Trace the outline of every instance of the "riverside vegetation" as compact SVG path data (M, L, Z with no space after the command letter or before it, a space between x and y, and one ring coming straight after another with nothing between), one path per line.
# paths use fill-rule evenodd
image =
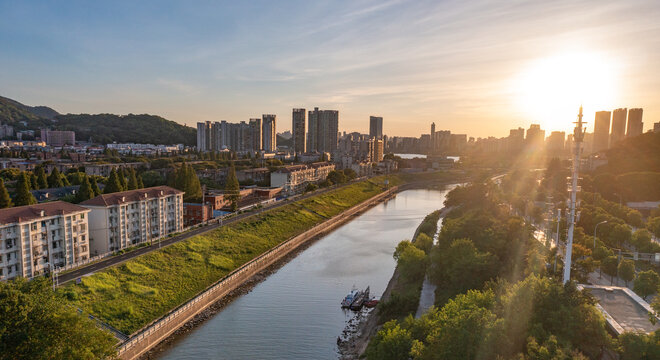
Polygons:
M493 183L475 183L454 189L448 194L445 205L456 207L445 216L437 244L431 250L426 262L421 265L437 286L435 307L417 320L412 315L387 322L369 344L366 353L368 359L580 359L598 356L603 348L613 348L614 341L606 332L604 320L595 308L593 298L577 290L574 283L565 286L545 272L545 248L533 239L532 230L521 218L511 213L509 208L501 205L502 191Z
M193 297L233 270L284 241L367 199L383 191L382 183L385 178L376 178L369 181L360 182L266 212L255 217L199 235L129 261L121 265L104 270L84 278L81 284L69 284L61 289L72 303L96 316L124 333L131 334ZM396 185L401 181L395 177L390 177L390 185Z

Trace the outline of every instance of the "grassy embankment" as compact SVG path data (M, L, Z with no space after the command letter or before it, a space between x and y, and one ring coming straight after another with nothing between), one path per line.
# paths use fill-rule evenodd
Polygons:
M84 278L81 284L69 284L62 289L75 305L94 315L127 334L131 334L194 296L236 268L280 243L326 220L322 217L307 210L329 217L335 215L384 191L377 183L382 183L383 178L375 178L281 207L258 216L196 236L129 261L121 265L104 270ZM391 185L397 185L402 181L396 177L389 177Z

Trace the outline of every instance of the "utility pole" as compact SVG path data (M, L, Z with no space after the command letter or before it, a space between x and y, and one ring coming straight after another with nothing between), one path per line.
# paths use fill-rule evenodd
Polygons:
M578 188L578 179L581 151L581 147L584 137L585 128L583 126L584 124L582 120L583 114L583 109L580 105L578 120L575 124L573 140L574 141L573 152L572 174L570 179L571 183L569 190L570 192L568 221L568 231L566 247L565 261L563 279L564 284L568 283L570 280L572 249L575 220L576 205Z

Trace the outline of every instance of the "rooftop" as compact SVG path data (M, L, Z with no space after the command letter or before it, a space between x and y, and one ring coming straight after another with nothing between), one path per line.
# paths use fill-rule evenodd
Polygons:
M31 221L31 220L59 215L65 215L89 210L87 208L66 202L60 201L53 201L55 202L50 202L39 204L0 209L0 225L4 225L12 223Z
M133 190L100 195L92 199L82 202L81 205L96 206L103 206L118 205L123 203L136 202L141 200L157 198L164 196L179 194L183 194L184 192L168 186L159 186L155 187Z
M588 289L591 294L597 299L600 309L603 313L607 321L608 326L618 335L628 331L650 333L656 330L660 329L660 324L652 324L649 319L650 306L636 294L628 288L613 286L589 285L580 285L583 289Z

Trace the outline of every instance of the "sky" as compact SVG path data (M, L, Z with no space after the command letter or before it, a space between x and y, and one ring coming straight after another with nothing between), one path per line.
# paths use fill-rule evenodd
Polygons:
M368 132L369 115L384 117L384 133L393 136L416 136L429 132L432 121L437 128L476 137L507 136L510 129L540 123L545 130L571 131L579 106L584 104L585 118L591 128L595 111L637 107L644 108L645 131L660 120L660 1L624 1L486 1L482 0L340 1L0 1L0 94L28 105L47 105L62 113L150 113L193 126L197 121L242 121L268 113L278 114L277 132L291 129L291 108L339 109L341 131Z

